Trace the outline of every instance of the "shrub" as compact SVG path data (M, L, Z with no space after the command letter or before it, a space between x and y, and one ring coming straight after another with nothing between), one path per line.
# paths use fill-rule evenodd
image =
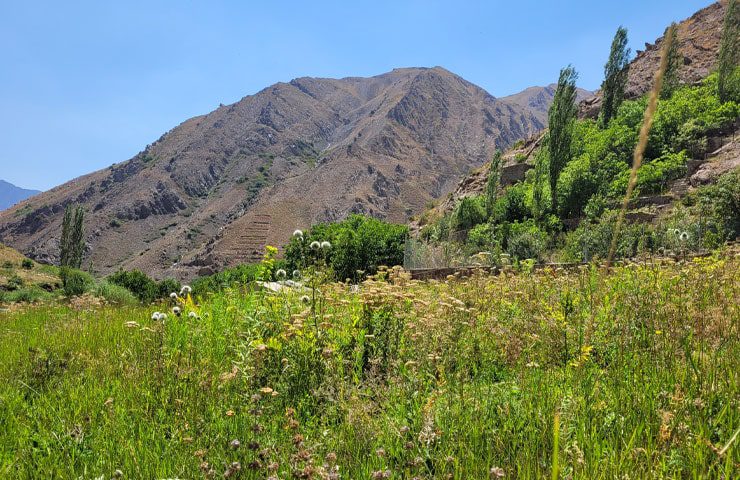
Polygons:
M137 297L127 289L121 286L106 281L102 281L96 285L94 292L97 297L101 297L108 301L108 302L120 305L132 305L138 303Z
M464 197L458 204L453 214L452 218L451 227L453 231L466 231L481 223L485 222L486 218L485 198L482 196L472 196L470 197Z
M126 271L121 270L107 277L108 282L125 288L135 295L142 302L148 303L158 299L167 297L170 293L179 291L181 285L177 281L170 279L166 279L161 282L158 282L152 279L143 272L138 270Z
M721 227L720 236L723 241L735 239L740 236L740 169L736 169L721 176L715 184L701 188L698 193L699 202L699 214L712 220Z
M635 190L635 194L639 195L654 194L664 192L668 187L670 182L683 176L686 172L686 164L688 159L685 150L677 154L671 153L666 153L659 158L643 165L638 169ZM622 197L626 191L630 173L630 170L625 170L612 184L610 191L611 197Z
M68 297L81 295L90 290L94 284L94 280L91 275L85 272L67 267L63 267L61 270L61 276L64 293Z
M598 186L596 175L592 174L590 160L587 154L584 154L568 163L561 173L558 181L558 185L557 189L559 212L562 218L570 218L580 216L583 212L584 208L591 196L597 192Z
M490 224L486 223L482 223L470 230L467 240L467 244L475 250L484 250L490 248L494 242L494 238L493 231Z
M525 222L516 222L510 225L506 237L506 252L513 258L520 260L528 259L541 260L547 246L548 238L547 233L541 230L532 220Z
M520 182L506 189L504 193L496 202L494 206L492 220L496 223L512 222L524 220L531 215L531 211L527 204L527 185Z
M315 261L326 262L338 280L352 279L357 281L368 274L374 274L379 266L403 265L405 241L408 234L408 228L403 225L392 224L373 218L360 215L353 215L341 222L315 225L300 238L293 237L285 250L286 268L291 271L296 269L300 270ZM331 249L314 251L309 248L312 241L330 241Z
M256 281L259 270L259 265L255 264L243 264L211 275L198 278L191 283L194 292L199 295L203 295L207 293L213 293L220 292L226 289Z
M24 258L21 263L21 267L24 269L29 270L33 269L34 265L34 263L31 259L27 258Z

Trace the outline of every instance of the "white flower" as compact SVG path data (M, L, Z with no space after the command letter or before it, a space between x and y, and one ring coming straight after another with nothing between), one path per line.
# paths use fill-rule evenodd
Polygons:
M188 313L188 317L194 319L198 318L198 315L194 312L192 311Z
M180 316L181 312L181 311L180 307L174 306L176 307L173 307L172 311L176 316Z
M310 244L310 248L313 250L318 250L321 246L321 244L317 241L312 241Z
M276 271L276 278L280 280L282 280L286 278L287 276L287 274L285 270L284 269L280 269Z
M178 294L175 292L171 292L173 293L169 293L171 294L169 295L171 299L176 299L178 298Z
M192 292L192 288L190 286L186 285L183 285L179 294L184 296L189 294Z
M331 248L331 243L327 241L323 241L322 243L321 241L321 248L326 250L327 249Z
M292 273L292 277L297 280L301 278L301 275L300 271L296 269Z
M158 321L160 318L160 312L153 312L151 316L151 320L156 321Z
M308 303L310 302L310 298L306 295L303 295L300 299L301 302L304 303Z
M302 239L303 235L303 233L300 229L296 229L293 233L293 237L300 238L298 239Z
M686 242L689 238L689 236L688 232L685 231L680 234L680 239L682 242Z

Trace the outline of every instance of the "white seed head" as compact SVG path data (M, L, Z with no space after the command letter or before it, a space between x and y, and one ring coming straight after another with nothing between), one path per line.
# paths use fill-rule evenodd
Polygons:
M318 250L321 246L321 244L317 241L312 241L310 244L310 248L313 250Z
M689 238L689 236L688 232L685 231L680 234L680 239L682 242L686 242Z
M310 302L310 298L306 295L303 295L300 299L301 302L304 303L308 303Z
M171 292L173 293L169 293L171 294L169 295L171 299L176 299L178 298L178 294L175 292Z
M160 319L160 312L153 312L151 316L151 320L156 321Z
M300 271L296 269L292 273L292 277L297 280L301 278L301 275Z
M192 311L188 313L188 317L194 319L195 319L199 316L194 312Z
M180 316L181 312L181 311L180 307L175 306L172 310L173 314L177 315L175 316Z
M186 295L191 293L192 292L192 288L188 285L183 285L180 292L180 295Z
M331 243L327 241L323 241L322 243L321 241L321 248L325 250L331 248Z
M299 229L296 229L293 233L293 237L299 238L300 240L303 236L303 232Z
M284 269L280 269L276 271L276 278L279 278L277 279L282 280L286 278L287 276L287 274L285 270Z

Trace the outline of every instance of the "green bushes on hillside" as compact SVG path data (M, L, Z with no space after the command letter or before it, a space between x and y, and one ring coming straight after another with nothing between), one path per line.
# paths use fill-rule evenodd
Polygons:
M180 284L176 280L168 279L158 282L152 279L142 272L138 270L126 271L121 270L107 277L108 282L125 288L135 295L141 301L147 303L166 297L172 292L176 292L180 290Z

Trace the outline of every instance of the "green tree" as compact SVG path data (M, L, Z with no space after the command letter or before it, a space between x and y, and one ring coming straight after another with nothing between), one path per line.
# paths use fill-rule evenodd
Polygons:
M612 42L609 58L604 68L604 72L605 78L602 84L603 98L603 104L601 110L601 120L604 127L608 126L609 122L615 115L624 97L624 93L628 75L629 65L630 50L627 46L628 41L626 29L621 26L617 30Z
M557 212L557 181L560 173L570 159L573 127L577 112L576 101L576 81L579 75L571 65L561 70L553 102L549 110L549 140L548 144L549 154L549 179L551 195L551 202L553 211Z
M740 9L738 8L736 0L730 0L727 9L724 22L718 62L718 90L720 101L723 103L731 99L731 95L738 95L740 88L740 74L738 67L740 64Z
M60 266L79 269L82 263L84 251L84 210L82 206L73 207L70 203L65 209L62 226L62 233L60 245Z
M667 30L663 40L669 42L667 57L667 64L663 79L663 83L660 96L661 99L668 99L678 87L680 83L679 75L679 71L683 58L678 49L677 26L674 22Z
M486 210L489 217L492 213L497 197L498 190L500 182L502 163L503 161L502 152L497 149L494 154L490 165L486 189Z
M546 210L544 202L544 183L548 167L547 162L547 151L543 148L539 148L535 158L535 165L532 198L532 212L535 220L539 223L542 219Z

